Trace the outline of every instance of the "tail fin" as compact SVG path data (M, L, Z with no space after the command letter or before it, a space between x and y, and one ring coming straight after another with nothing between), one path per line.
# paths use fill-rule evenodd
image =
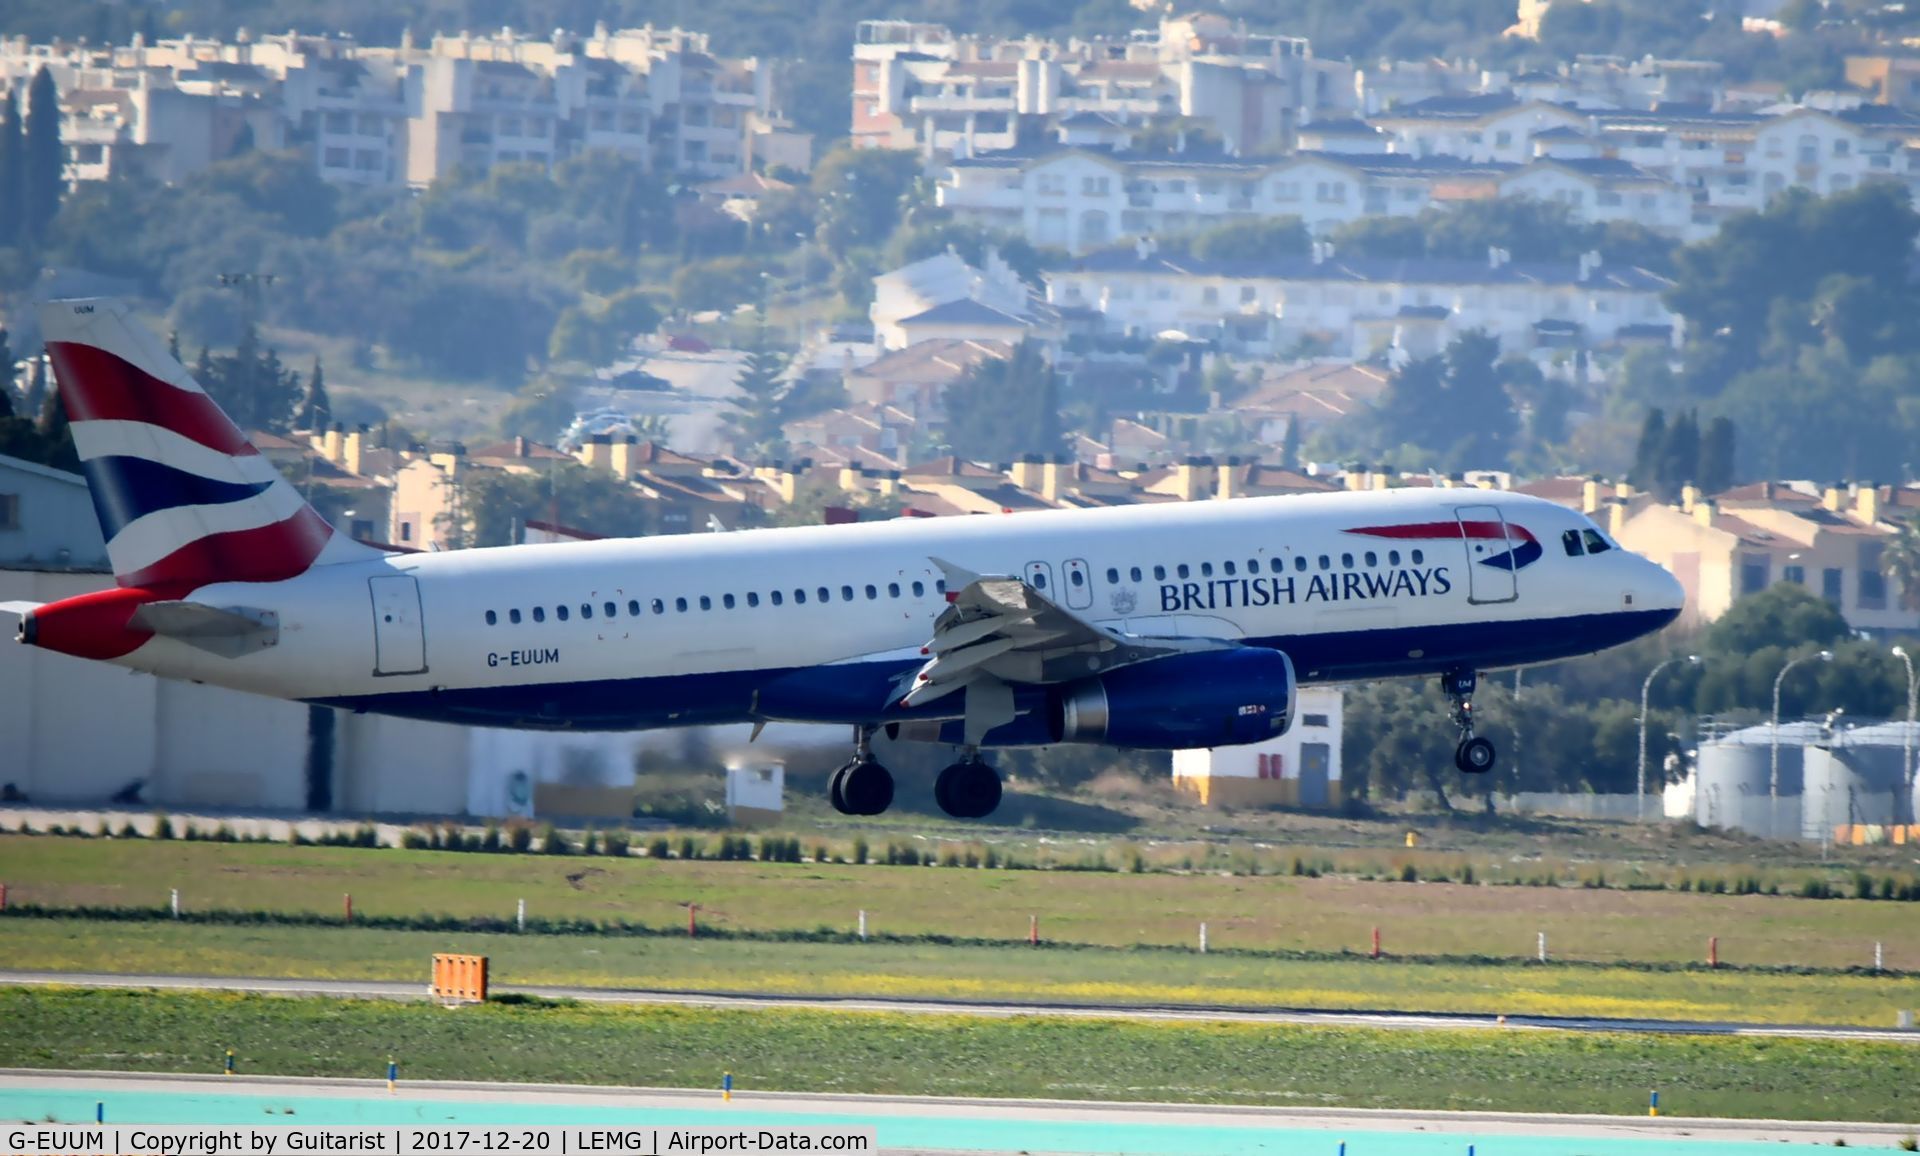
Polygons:
M378 556L378 552L339 535L265 459L152 334L132 322L124 304L111 298L46 302L41 311L45 341L118 584L123 587L187 588L219 581L267 582L291 578L318 564Z

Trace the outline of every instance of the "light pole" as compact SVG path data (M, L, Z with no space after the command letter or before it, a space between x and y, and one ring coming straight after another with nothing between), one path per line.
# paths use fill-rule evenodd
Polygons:
M1908 688L1906 725L1903 731L1903 786L1907 796L1903 803L1911 812L1914 770L1912 754L1916 713L1916 692L1915 669L1911 656L1903 646L1896 645L1891 648L1891 653L1902 660L1906 672Z
M1770 778L1770 799L1777 799L1779 783L1779 753L1778 732L1781 686L1788 672L1801 663L1817 657L1821 662L1830 662L1833 656L1831 651L1823 650L1814 655L1805 655L1789 660L1776 677L1773 688L1770 731L1771 749Z
M1644 807L1646 791L1647 751L1647 729L1650 688L1656 676L1666 667L1684 660L1677 656L1658 663L1650 672L1643 683L1640 705L1636 791L1636 818L1644 818ZM1684 655L1685 662L1696 665L1699 661L1699 655Z

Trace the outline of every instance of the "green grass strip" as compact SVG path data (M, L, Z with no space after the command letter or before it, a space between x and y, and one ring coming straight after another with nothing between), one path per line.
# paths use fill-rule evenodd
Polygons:
M709 1087L730 1070L739 1089L796 1091L1639 1114L1654 1087L1671 1114L1899 1122L1915 1116L1920 1049L1906 1045L1723 1037L1675 1037L1480 1030L1414 1031L1024 1018L598 1006L519 1001L449 1011L423 1004L193 994L18 989L0 991L0 1065L212 1073L231 1046L244 1073L381 1078L387 1056L396 1056L404 1079L456 1079Z

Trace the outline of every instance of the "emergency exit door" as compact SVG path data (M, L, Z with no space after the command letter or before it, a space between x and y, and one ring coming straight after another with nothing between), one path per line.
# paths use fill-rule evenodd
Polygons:
M369 578L374 622L375 656L374 675L379 676L415 674L425 672L424 636L420 598L416 579L409 575L388 575Z

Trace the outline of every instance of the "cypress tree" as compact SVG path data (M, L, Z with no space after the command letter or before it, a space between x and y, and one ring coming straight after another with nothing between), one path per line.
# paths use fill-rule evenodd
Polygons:
M22 217L27 238L36 243L45 241L49 227L57 213L64 184L64 153L60 137L60 115L57 90L51 72L44 66L36 74L30 87L24 137L25 155Z
M25 147L18 95L11 89L0 103L0 247L17 245L22 238Z
M1714 418L1709 424L1702 437L1699 452L1699 472L1698 483L1704 492L1711 494L1722 492L1735 484L1735 466L1736 430L1730 419L1723 416Z
M1660 456L1666 441L1666 424L1664 411L1653 407L1646 416L1636 448L1630 481L1642 489L1653 489L1658 481Z
M330 403L325 386L321 358L316 354L296 423L299 428L316 432L324 431L333 421Z
M14 415L14 385L15 361L10 345L10 333L5 327L0 327L0 420L11 419Z

